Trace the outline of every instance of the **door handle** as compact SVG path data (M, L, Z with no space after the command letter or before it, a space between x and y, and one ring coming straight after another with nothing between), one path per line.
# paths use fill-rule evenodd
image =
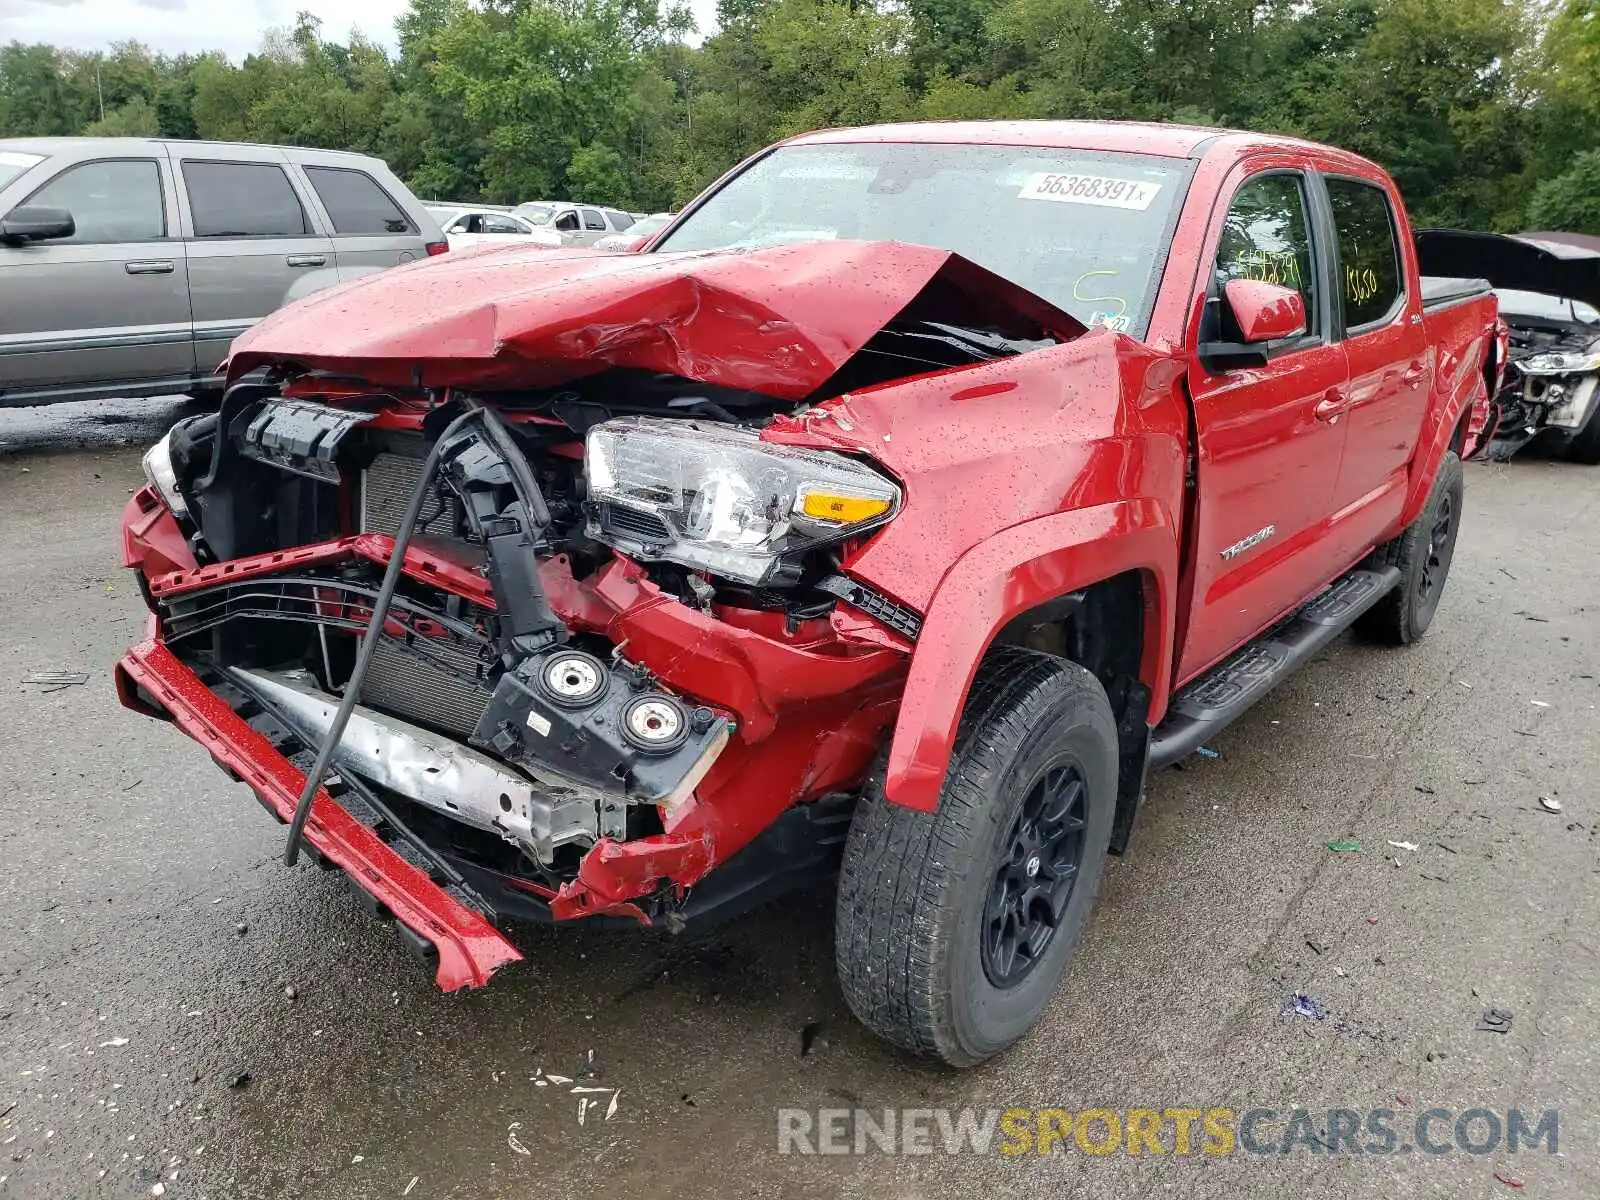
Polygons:
M304 254L291 254L286 257L286 264L291 267L314 267L326 265L327 258L325 254L315 253L308 253Z
M1412 362L1403 373L1401 378L1404 383L1411 386L1415 386L1422 381L1426 373L1423 364L1419 362Z
M124 270L128 275L170 274L175 271L175 262L171 260L144 260L124 262Z
M1345 411L1347 402L1344 394L1339 388L1331 388L1315 406L1313 412L1317 420L1331 422L1335 420Z

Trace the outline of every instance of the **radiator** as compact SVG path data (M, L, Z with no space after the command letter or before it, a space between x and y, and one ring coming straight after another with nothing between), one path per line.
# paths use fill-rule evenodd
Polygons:
M473 731L492 694L472 677L481 667L476 658L442 640L432 640L429 647L442 657L458 659L455 672L418 657L386 638L378 644L362 689L361 703L464 739ZM361 531L395 534L421 470L423 458L385 452L377 456L361 476ZM460 527L462 513L459 499L443 487L423 505L417 534L452 537Z

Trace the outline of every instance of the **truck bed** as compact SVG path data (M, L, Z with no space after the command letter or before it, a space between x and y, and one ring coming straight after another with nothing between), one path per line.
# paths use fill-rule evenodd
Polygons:
M1490 293L1493 288L1487 279L1424 275L1420 277L1422 298L1424 309L1429 311L1441 308Z

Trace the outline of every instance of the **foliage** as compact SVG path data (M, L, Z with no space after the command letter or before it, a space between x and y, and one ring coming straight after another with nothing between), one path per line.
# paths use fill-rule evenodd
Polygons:
M383 156L425 198L512 200L569 196L644 210L678 207L718 174L775 139L815 126L902 120L1030 117L1155 119L1289 132L1343 145L1381 161L1400 183L1420 223L1510 229L1532 226L1600 229L1600 0L719 0L717 29L694 45L680 0L414 0L397 24L397 52L355 35L339 42L306 12L237 65L219 54L167 56L130 42L92 54L14 42L0 49L0 136L88 134L218 138L345 147Z
M1592 150L1576 155L1567 171L1538 185L1528 206L1528 225L1541 230L1561 230L1600 235L1600 151Z

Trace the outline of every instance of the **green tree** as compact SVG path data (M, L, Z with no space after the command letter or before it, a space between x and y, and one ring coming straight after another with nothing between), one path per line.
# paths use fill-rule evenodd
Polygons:
M1600 151L1590 150L1575 155L1568 170L1537 185L1528 206L1527 224L1534 229L1577 232L1600 235Z
M104 119L90 123L83 132L91 136L118 137L130 136L143 137L153 137L161 135L160 122L154 107L143 96L135 96L117 108L109 111Z

